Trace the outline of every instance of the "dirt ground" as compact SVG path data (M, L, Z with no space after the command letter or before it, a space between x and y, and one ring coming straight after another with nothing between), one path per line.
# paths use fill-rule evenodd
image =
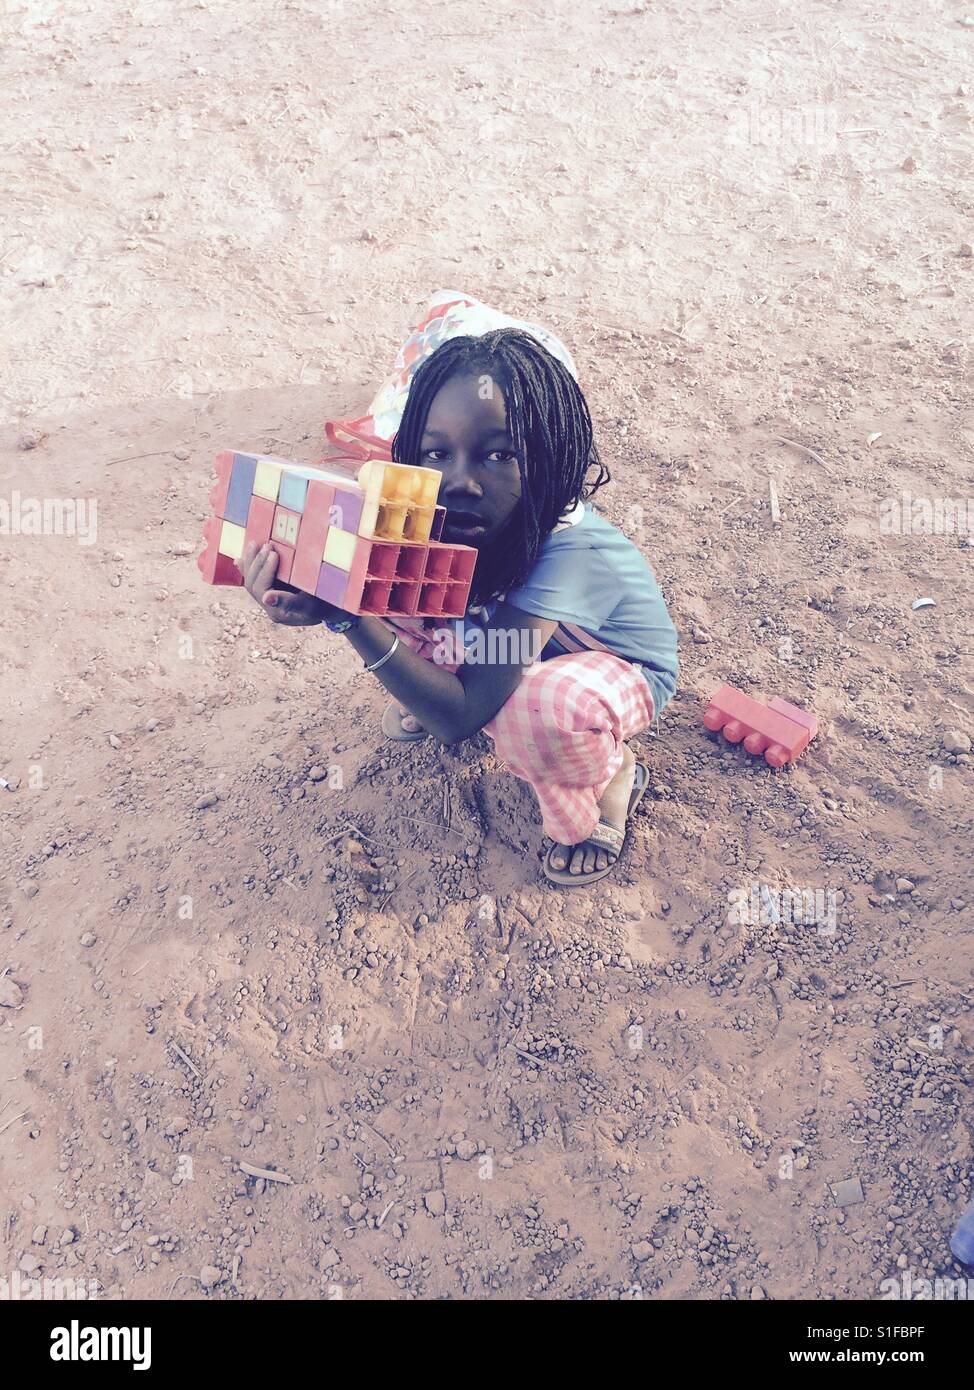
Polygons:
M566 4L441 5L9 0L4 12L3 425L0 672L0 1027L0 1277L93 1283L107 1299L876 1298L885 1278L956 1273L946 1241L972 1184L972 619L970 534L883 533L885 498L973 498L970 330L974 28L964 5ZM573 350L613 480L602 506L651 560L682 635L682 688L641 748L654 776L617 873L590 893L549 891L539 871L540 827L529 790L497 765L486 737L453 748L390 745L378 731L383 692L340 638L272 627L240 591L205 589L194 564L214 452L238 445L311 461L322 453L322 421L363 411L430 292L446 285L551 326ZM701 702L723 681L813 707L823 727L801 762L779 775L702 730ZM97 537L25 534L23 498L95 502ZM771 910L788 886L816 911Z

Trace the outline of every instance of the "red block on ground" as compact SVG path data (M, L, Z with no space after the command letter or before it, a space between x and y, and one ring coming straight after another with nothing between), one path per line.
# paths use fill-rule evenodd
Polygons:
M797 759L815 734L808 726L747 696L726 683L712 697L703 716L704 726L713 731L720 731L729 742L741 742L749 753L764 756L769 765L779 768Z
M788 718L808 729L810 742L818 733L818 721L816 715L775 696L768 704L768 708L782 714Z

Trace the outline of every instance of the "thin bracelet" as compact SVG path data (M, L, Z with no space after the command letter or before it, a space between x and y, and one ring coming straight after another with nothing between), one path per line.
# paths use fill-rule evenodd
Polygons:
M370 665L364 666L367 672L374 672L383 666L393 655L400 644L399 636L395 635L393 644L387 652L377 661Z

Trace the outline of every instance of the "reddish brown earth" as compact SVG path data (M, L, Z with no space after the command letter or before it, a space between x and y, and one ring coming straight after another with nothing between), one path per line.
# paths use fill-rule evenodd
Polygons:
M8 7L5 231L0 256L6 334L0 498L94 499L97 537L3 535L0 697L0 849L0 1275L93 1281L110 1298L874 1298L889 1275L951 1273L947 1236L972 1187L971 548L967 534L881 534L883 499L974 497L970 381L972 32L962 9L728 6L452 6L439 17L390 5L178 4ZM322 420L363 410L430 291L443 285L550 324L574 352L614 481L604 507L652 560L682 634L683 686L642 750L654 774L617 873L589 894L549 891L539 871L540 828L528 789L497 767L485 737L451 749L388 745L378 730L383 694L340 638L272 628L240 592L204 588L193 563L214 451L234 444L310 460L320 452ZM779 776L701 730L700 703L723 680L814 707L823 729L799 765ZM834 896L835 932L801 921L727 921L733 893L754 883ZM865 1201L839 1209L831 1187L859 1177Z

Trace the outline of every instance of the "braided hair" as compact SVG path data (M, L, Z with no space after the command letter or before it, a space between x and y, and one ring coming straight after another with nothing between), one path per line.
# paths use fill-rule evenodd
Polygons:
M497 538L478 558L470 601L481 604L502 595L527 578L541 545L563 514L582 498L588 498L611 478L596 449L589 409L577 382L567 368L534 338L522 330L503 328L478 336L457 336L443 343L415 369L400 425L392 444L392 457L398 463L421 466L421 444L429 410L438 391L450 378L462 374L488 374L503 393L509 429L521 479L521 497ZM586 478L592 468L596 476Z

